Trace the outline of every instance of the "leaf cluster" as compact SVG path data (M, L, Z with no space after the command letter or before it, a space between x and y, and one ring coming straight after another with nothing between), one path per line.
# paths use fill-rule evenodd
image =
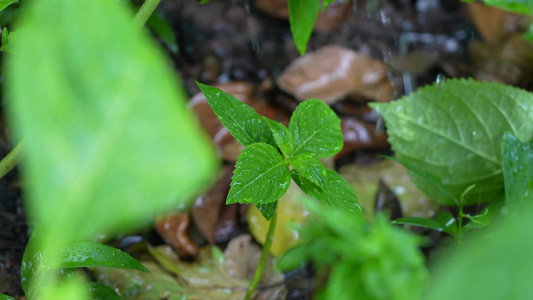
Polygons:
M322 206L315 202L307 200L304 205L310 212L312 217L299 231L302 237L306 242L291 249L280 258L278 265L282 270L288 270L296 268L309 261L313 261L318 269L323 272L329 269L329 279L325 288L319 292L317 299L371 299L419 299L422 287L427 275L423 256L417 248L421 241L414 235L390 224L386 217L380 216L374 224L368 224L357 219L347 212Z
M304 192L328 205L340 208L361 215L361 210L356 197L348 183L333 170L326 169L318 159L333 155L341 150L343 142L340 120L332 110L323 101L316 99L307 100L298 106L291 117L288 128L281 123L258 115L253 109L232 96L218 89L199 83L198 84L209 104L222 123L239 142L246 147L238 157L231 186L226 203L249 203L256 204L265 218L270 219L275 210L275 203L286 191L292 178Z

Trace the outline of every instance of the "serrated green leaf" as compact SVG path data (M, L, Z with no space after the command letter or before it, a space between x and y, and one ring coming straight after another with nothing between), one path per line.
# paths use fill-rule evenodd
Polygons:
M0 12L4 10L7 7L12 4L20 2L17 0L0 0Z
M238 157L229 193L226 202L227 204L240 203L267 204L278 200L286 191L290 183L290 172L287 165L280 154L277 149L270 145L263 143L255 143L246 147Z
M216 169L217 161L207 139L197 127L192 116L185 108L185 96L173 72L146 32L136 27L131 14L123 4L106 0L83 1L71 0L35 0L28 3L18 25L26 31L20 38L16 55L6 57L6 90L9 100L6 104L12 127L18 139L26 138L26 159L21 170L25 180L33 183L24 191L31 221L40 225L42 236L37 247L48 251L44 265L52 264L62 247L81 240L91 240L98 234L112 234L147 224L155 212L172 209L190 199L209 181Z
M261 142L276 146L275 142L269 127L257 113L250 107L231 95L219 89L196 82L198 86L204 95L210 106L221 122L226 128L242 145L247 146L254 143Z
M267 118L263 116L263 118L270 128L275 141L277 145L285 156L290 156L292 153L293 140L291 135L287 127L286 127L281 123Z
M456 198L470 185L477 184L466 204L491 201L503 192L503 180L501 164L501 142L504 132L511 131L521 140L529 140L533 135L533 94L520 89L494 83L482 83L471 80L449 80L444 84L438 84L426 87L400 100L389 103L375 103L371 105L385 118L389 140L398 158L402 161L413 163L423 171L435 175ZM437 189L413 178L420 189L440 203L450 205L456 204L441 194Z
M50 266L50 268L74 268L100 266L115 268L130 269L141 271L148 272L146 268L136 260L128 254L118 249L102 244L91 242L80 242L71 244L64 248L56 266Z
M454 237L457 235L457 226L455 218L449 213L443 211L439 211L434 218L430 219L426 218L414 217L410 217L400 218L392 221L393 224L400 224L418 226L438 231L445 232L449 234Z
M502 148L502 159L503 173L505 181L505 198L506 206L510 209L523 209L523 205L533 206L533 143L521 143L514 134L507 133L503 139Z
M298 106L291 117L289 125L289 130L294 142L292 156L305 155L322 158L331 156L339 152L343 146L343 138L340 124L340 120L333 110L329 106L319 99L310 99L298 105Z
M327 178L326 188L321 188L307 179L297 172L293 170L291 174L293 179L302 190L308 195L330 206L342 209L356 214L362 216L362 211L357 199L357 198L349 184L338 174L334 171L326 168L326 180Z
M317 158L308 157L301 155L303 156L297 156L289 160L290 164L295 168L299 175L304 176L308 180L317 185L322 189L326 188L326 184L327 180L326 178L327 174L326 169L322 164Z
M266 220L270 220L276 211L277 205L277 201L276 201L274 202L273 202L265 204L258 204L256 205L258 209Z
M288 2L290 26L295 43L298 50L301 55L305 54L307 44L313 30L313 27L317 17L320 6L320 0L289 0Z

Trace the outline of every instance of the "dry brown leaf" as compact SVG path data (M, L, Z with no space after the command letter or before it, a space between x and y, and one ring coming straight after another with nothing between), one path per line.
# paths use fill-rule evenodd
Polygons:
M333 45L320 48L315 52L311 52L299 58L290 64L276 80L279 87L301 101L311 98L318 98L329 104L333 103L352 93L374 96L379 93L379 101L387 101L392 99L394 91L387 92L381 85L390 86L387 77L385 64L378 60L358 53L350 49Z

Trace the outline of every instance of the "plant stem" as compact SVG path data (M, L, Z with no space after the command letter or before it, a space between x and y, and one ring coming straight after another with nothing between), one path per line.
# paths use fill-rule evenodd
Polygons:
M277 220L277 208L273 215L270 222L268 233L267 233L265 242L263 246L262 254L251 284L248 289L244 300L250 300L253 293L258 285L260 281L265 267L272 243L274 236L274 232Z
M0 179L4 177L8 172L14 168L16 164L20 161L23 156L25 151L24 152L25 144L23 139L19 144L6 155L0 162Z
M137 12L134 18L134 21L141 27L143 26L152 14L160 2L162 0L145 0L141 7Z

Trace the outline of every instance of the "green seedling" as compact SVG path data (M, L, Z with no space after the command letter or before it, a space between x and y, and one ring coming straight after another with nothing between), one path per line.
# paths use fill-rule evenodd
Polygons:
M255 204L267 220L272 219L258 270L247 295L248 300L259 280L267 257L276 221L276 203L286 191L292 178L304 192L328 205L350 212L357 218L362 219L362 212L356 197L348 183L333 170L326 169L318 159L334 155L342 149L343 141L340 120L327 104L318 99L310 99L300 104L293 113L288 128L278 122L259 115L253 109L232 96L218 89L198 83L209 104L222 123L228 130L245 148L238 158L226 204L239 203Z

